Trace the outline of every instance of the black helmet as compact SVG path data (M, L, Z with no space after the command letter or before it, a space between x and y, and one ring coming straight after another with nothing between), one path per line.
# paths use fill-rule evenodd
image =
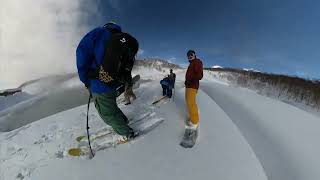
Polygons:
M170 69L170 72L173 72L173 69Z
M195 51L193 50L188 50L187 55L188 57L195 54Z

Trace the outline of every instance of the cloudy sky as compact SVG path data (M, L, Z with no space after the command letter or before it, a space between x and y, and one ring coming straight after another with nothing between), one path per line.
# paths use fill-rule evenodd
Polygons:
M320 27L319 23L320 15L320 3L316 1L288 0L218 0L180 1L164 0L160 1L140 0L130 0L114 1L99 1L99 16L94 17L91 26L101 23L109 19L117 21L127 31L137 36L140 41L144 56L158 56L182 64L186 63L185 53L188 48L194 49L198 52L198 56L209 66L217 64L222 66L248 68L253 68L263 71L297 75L307 77L320 78L320 53L319 49L320 41Z
M219 65L225 67L253 68L261 71L294 75L311 78L320 78L320 51L318 50L320 39L319 33L320 3L315 0L202 0L195 1L183 0L163 0L159 1L141 0L75 0L71 1L59 0L23 0L1 0L0 13L0 84L11 84L21 82L33 78L49 74L75 71L75 62L74 53L77 43L86 32L109 21L115 21L122 26L124 31L128 32L137 37L140 43L141 50L139 52L139 57L159 57L180 64L187 64L186 53L187 49L194 49L207 66Z

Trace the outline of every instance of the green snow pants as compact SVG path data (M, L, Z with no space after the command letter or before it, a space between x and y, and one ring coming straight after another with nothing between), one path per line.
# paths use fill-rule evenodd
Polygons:
M116 101L116 95L115 91L110 93L102 93L96 94L98 93L93 93L93 97L95 105L96 108L100 116L105 123L111 126L114 130L114 131L120 135L126 136L130 134L133 130L129 127L127 118L119 108Z

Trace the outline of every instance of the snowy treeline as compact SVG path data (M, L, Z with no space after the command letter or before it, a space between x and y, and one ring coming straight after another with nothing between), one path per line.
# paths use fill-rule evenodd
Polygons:
M236 84L240 86L254 90L257 90L259 94L266 95L270 97L277 98L283 101L291 103L301 103L306 105L312 108L319 110L320 106L320 81L310 80L292 76L266 73L259 72L253 71L247 71L238 69L230 68L206 68L210 71L217 72L216 77Z

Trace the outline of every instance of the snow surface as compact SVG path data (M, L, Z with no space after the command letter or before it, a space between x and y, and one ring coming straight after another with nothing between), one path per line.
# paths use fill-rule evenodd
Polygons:
M15 96L8 96L8 101L4 101L4 106L0 108L3 111L0 111L0 131L10 131L53 114L87 103L88 93L84 87L79 81L78 77L70 76L68 75L64 77L52 77L37 81L22 87L23 92L16 95L23 96L23 98L16 99ZM18 102L14 105L13 101Z
M80 106L58 113L51 114L48 110L60 105L48 101L49 97L64 99L65 104L69 98L74 102L74 97L79 94L64 93L58 90L46 91L39 98L45 99L41 105L43 109L48 109L46 116L52 115L39 120L36 109L40 107L38 103L20 103L8 108L14 112L22 106L27 110L33 109L29 116L30 122L11 131L0 133L0 179L6 180L17 179L47 180L66 179L70 180L93 179L189 179L257 180L264 179L287 180L302 179L306 180L319 179L320 158L318 154L320 147L318 139L320 133L317 129L320 124L320 118L290 105L265 97L261 96L250 90L232 86L215 78L213 72L206 72L199 91L197 99L201 117L199 137L196 145L191 149L185 149L178 145L184 133L184 122L187 117L186 106L184 100L184 70L177 71L177 81L174 99L156 107L149 104L162 95L159 80L169 71L161 72L146 68L140 68L134 74L141 74L142 80L140 88L136 89L137 100L132 105L124 106L120 97L119 101L120 107L131 120L148 115L144 122L150 123L161 119L165 120L157 128L133 142L98 152L92 160L67 156L67 149L76 146L75 137L85 134L86 112L86 105L77 102ZM90 114L90 131L94 132L106 127L92 104ZM63 81L61 87L72 88L79 86L75 79ZM24 111L20 110L20 117L10 118L4 116L0 122L15 121L23 119Z
M320 174L319 170L320 164L320 159L317 155L320 149L320 143L316 140L320 134L319 128L320 122L320 118L308 113L288 104L258 95L245 89L232 87L208 82L201 83L202 90L208 94L227 114L237 126L252 148L260 161L269 179L320 179Z

